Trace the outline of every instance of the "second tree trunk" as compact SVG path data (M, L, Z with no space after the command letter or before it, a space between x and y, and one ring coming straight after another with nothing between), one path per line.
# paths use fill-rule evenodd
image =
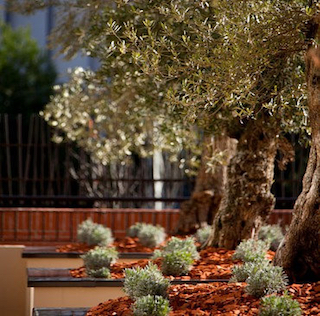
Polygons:
M209 246L224 247L229 249L233 249L244 239L256 236L261 225L266 219L274 207L275 199L271 192L271 188L274 176L274 163L278 145L278 131L277 124L266 115L260 114L257 120L248 122L244 128L238 143L236 154L231 160L228 168L226 192L218 213L215 218L211 235L205 245Z
M236 140L223 135L213 137L207 135L203 141L203 145L200 168L198 172L194 191L190 199L181 205L180 215L180 219L177 231L181 233L187 233L194 232L197 228L212 224L212 222L217 212L224 193L224 189L226 181L227 167L228 164L235 151L236 144ZM212 157L212 155L220 155L223 154L223 163L217 163L213 170L208 171L208 163Z

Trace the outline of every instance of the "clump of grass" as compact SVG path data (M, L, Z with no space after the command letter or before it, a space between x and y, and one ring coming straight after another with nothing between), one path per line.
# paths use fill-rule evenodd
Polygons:
M111 273L109 268L103 267L103 268L91 270L90 269L86 269L87 274L89 277L96 278L111 278Z
M268 265L262 266L261 269L258 269L251 274L249 276L246 280L247 284L246 290L248 294L256 297L260 297L285 290L286 286L288 283L288 279L282 268L283 267L275 266L269 264Z
M265 266L271 264L266 260L262 261L250 262L243 263L245 264L237 265L233 266L232 271L232 278L231 276L230 282L245 282L249 276L255 273L259 270L264 269Z
M266 241L270 243L270 249L274 251L276 251L284 236L282 232L280 225L265 225L260 228L258 236L259 239Z
M103 226L104 225L98 224L93 222L91 218L88 218L88 219L84 221L80 224L78 225L77 234L77 240L82 243L85 243L89 245L107 246L111 244L114 240L113 241L112 233L111 229Z
M194 260L191 253L187 251L182 249L183 250L179 250L172 252L168 253L164 253L161 265L161 270L164 274L168 275L179 276L188 274L191 269Z
M183 239L175 237L172 237L167 243L160 251L161 254L170 253L180 250L186 251L187 252L191 254L192 259L199 259L199 254L197 250L197 248L195 244L195 240L191 237L190 237Z
M237 247L233 256L234 259L238 259L243 261L246 262L251 262L265 260L267 250L268 250L270 246L270 242L261 240L247 239L249 240L242 241Z
M140 297L149 295L167 297L167 290L170 284L169 280L165 279L161 272L156 265L150 263L144 268L136 267L138 268L125 269L125 273L124 290L128 296L135 300Z
M159 226L155 226L150 224L144 224L138 232L138 236L140 243L144 246L152 248L157 246L161 244L165 239L166 235L163 227Z
M212 226L209 225L202 228L199 228L196 232L195 236L197 241L203 246L204 244L208 239L212 230Z
M161 266L161 270L164 274L176 276L185 275L189 272L195 259L199 259L199 255L193 238L189 237L185 239L181 239L173 236L161 250L156 250L154 253L153 259L160 257L162 258Z
M160 296L147 295L141 297L136 300L132 307L134 316L165 316L169 315L170 309L169 304L169 300Z
M83 259L87 275L90 276L100 278L109 278L111 274L110 273L110 268L111 264L115 263L118 258L118 253L116 249L112 248L96 247L80 257Z
M267 296L261 299L261 307L259 311L259 315L262 316L276 316L280 315L283 316L298 316L302 315L302 311L300 306L298 302L291 297L286 291L283 296L277 296L275 295Z
M234 266L232 270L233 275L230 281L233 282L247 282L246 290L248 294L257 297L279 292L285 289L287 282L287 277L281 267L271 265L269 261L266 258L266 253L269 248L269 241L266 241L249 239L240 243L235 252L233 257L236 259L241 259L245 264Z
M138 237L138 234L141 229L144 225L146 225L145 223L137 222L139 223L135 223L135 224L130 226L127 230L127 236L134 238L134 237Z

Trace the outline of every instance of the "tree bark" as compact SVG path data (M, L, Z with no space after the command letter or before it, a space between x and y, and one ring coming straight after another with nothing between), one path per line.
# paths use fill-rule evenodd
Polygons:
M257 120L248 122L241 134L237 147L237 152L231 160L228 168L226 193L216 217L214 221L212 232L205 246L224 247L228 249L233 249L244 239L256 236L261 225L266 219L274 207L275 199L270 190L273 182L275 156L277 151L278 141L278 131L277 122L264 114L260 113Z
M236 140L223 135L219 136L215 136L212 141L212 136L207 136L204 138L201 159L201 163L196 180L195 188L190 199L182 204L180 210L180 220L177 229L177 233L191 233L201 227L212 224L214 218L219 206L224 193L224 189L226 181L227 170L227 166L231 158L235 151L236 144ZM207 172L208 166L207 164L212 155L219 153L223 152L224 160L222 164L217 163L213 172L211 171Z
M303 281L316 281L320 279L320 175L320 48L316 49L310 48L306 55L306 61L309 115L312 132L312 137L311 146L307 168L303 180L303 189L294 206L293 217L290 227L283 241L280 245L275 256L274 263L283 267L290 280L294 282Z

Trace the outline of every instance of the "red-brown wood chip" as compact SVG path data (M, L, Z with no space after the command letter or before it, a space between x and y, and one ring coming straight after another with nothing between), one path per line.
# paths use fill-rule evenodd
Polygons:
M177 285L169 287L169 297L171 309L170 316L213 315L223 315L227 316L242 315L257 315L259 308L259 299L252 297L245 293L245 283L230 283L216 282L218 283L191 285ZM208 248L200 252L200 259L196 261L188 276L183 276L179 279L202 278L200 279L213 278L217 279L230 277L232 266L240 261L231 260L234 251L218 248ZM288 286L288 290L292 297L298 301L303 311L303 315L320 315L320 282L315 283L295 284ZM88 312L87 316L122 315L127 316L132 315L131 307L132 301L127 297L123 297L114 300L110 300L93 308ZM146 259L130 263L117 263L112 266L112 278L124 278L123 269L137 266L144 267L150 261ZM71 270L72 275L76 277L81 277L85 276L85 268ZM270 251L268 254L269 259L273 259L274 253ZM160 266L161 258L153 261ZM170 280L175 277L169 276Z
M138 238L124 237L126 238L116 239L110 246L116 247L116 249L120 252L138 252L151 253L157 248L151 248L143 246L139 241ZM88 246L87 244L81 243L74 243L72 244L62 245L56 247L56 252L79 252L81 253L86 252L91 249L95 247L93 246Z
M152 253L154 250L159 248L164 245L167 241L171 239L171 236L168 236L165 241L157 247L150 248L142 245L137 237L133 238L130 237L118 238L110 245L116 248L120 252L128 253L129 252L137 252ZM71 243L73 244L62 245L56 247L56 252L78 252L83 253L95 247L93 246L89 246L83 243ZM176 237L185 238L189 236L183 236L177 235ZM196 243L197 246L200 246L200 244Z
M222 315L226 316L243 315L257 315L259 308L259 299L252 297L245 293L245 283L212 283L210 284L188 285L177 285L169 287L169 297L171 309L170 316L213 315ZM303 315L320 315L320 304L319 300L320 288L320 281L315 283L295 284L288 286L289 293L299 302L303 311ZM110 300L97 306L92 308L87 314L87 316L122 315L128 316L132 314L130 307L132 301L127 297L123 297L114 300Z
M89 316L96 316L100 315L102 316L107 315L132 316L131 308L130 307L133 302L129 297L120 297L120 298L109 300L103 303L101 303L97 306L91 309L86 315Z
M167 276L171 279L175 278L176 279L229 279L231 276L231 270L234 264L240 263L240 260L233 260L232 257L235 251L231 250L225 250L227 249L209 247L205 249L200 252L200 259L195 262L191 270L187 276L183 276L179 277ZM116 263L111 266L111 272L112 278L116 279L123 278L124 274L123 270L126 268L131 268L139 266L144 268L150 260L146 259L142 259L131 263ZM85 270L82 266L81 268L71 270L71 276L79 278L86 277ZM160 267L161 263L161 259L151 260ZM269 252L268 256L272 258L275 252Z
M56 248L56 252L64 253L71 252L76 252L83 253L88 251L93 248L95 247L91 246L86 245L88 244L81 243L72 243L74 244L70 244L58 246Z
M195 262L191 270L187 276L175 277L177 279L226 279L230 278L231 274L231 269L234 264L241 262L232 260L232 256L235 251L218 248L208 248L201 251L200 254L200 259ZM139 266L144 268L150 260L146 259L142 259L131 263L116 263L111 266L111 270L112 278L118 279L119 278L123 278L124 274L123 270L126 268L131 268ZM86 277L84 266L80 268L74 269L70 272L72 276L77 278ZM161 259L151 260L160 267L161 264ZM174 277L168 276L172 279Z
M141 245L138 239L138 238L125 237L125 238L117 240L114 243L114 245L119 252L140 252L151 253L153 252L155 248L151 248Z
M127 268L140 267L144 267L148 264L149 260L147 259L140 259L142 260L135 261L131 263L116 263L111 266L111 275L112 279L115 279L124 278L124 269ZM70 270L70 273L72 277L78 278L82 278L87 277L86 270L85 272L85 267L82 267Z

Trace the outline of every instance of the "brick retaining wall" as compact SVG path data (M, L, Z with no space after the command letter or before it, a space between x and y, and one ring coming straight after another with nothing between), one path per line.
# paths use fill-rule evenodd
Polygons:
M162 225L170 234L177 225L179 218L179 209L173 209L156 210L152 209L119 209L93 208L89 209L63 208L0 208L0 243L4 244L8 243L13 244L39 245L68 243L76 241L76 236L77 226L90 216L94 222L100 223L111 228L115 237L121 237L125 236L126 229L136 222L143 222ZM284 227L290 224L292 215L290 210L274 210L270 216L269 223L279 223Z

